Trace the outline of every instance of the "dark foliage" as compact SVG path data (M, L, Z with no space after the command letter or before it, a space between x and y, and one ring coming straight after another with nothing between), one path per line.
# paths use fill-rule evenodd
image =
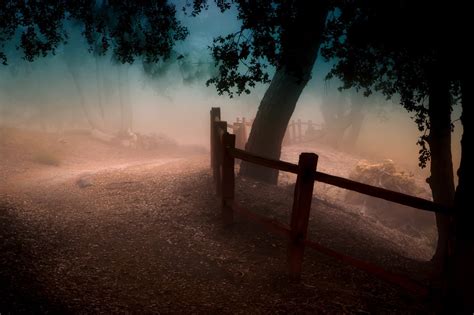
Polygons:
M400 96L401 104L411 113L420 131L425 133L417 140L420 147L420 166L424 167L431 156L426 144L428 139L427 132L430 128L428 117L427 103L430 92L429 81L436 75L446 76L450 80L453 103L459 98L459 83L457 77L462 53L455 48L465 42L465 22L458 18L458 7L456 2L450 4L427 1L407 2L397 0L389 1L341 1L328 21L322 53L326 60L335 60L335 64L327 78L337 77L343 81L343 89L351 88L362 89L365 95L369 95L376 91L390 98L396 94Z
M90 47L90 51L99 54L104 54L111 49L114 56L120 63L133 63L137 57L142 57L145 63L154 63L169 58L175 41L183 40L188 34L187 30L176 18L175 6L165 0L155 1L148 0L142 1L121 1L113 0L101 2L93 0L80 0L76 1L58 0L36 1L17 1L10 0L0 2L0 61L7 65L8 57L5 51L5 44L11 41L17 41L17 49L22 51L26 60L31 61L38 57L43 57L49 54L54 54L61 44L67 43L68 35L65 24L71 22L79 25Z
M293 30L297 27L301 13L298 9L304 1L293 0L289 1L280 0L246 1L216 0L217 6L223 11L235 7L241 26L237 32L215 38L210 49L218 70L218 74L207 81L207 85L215 85L219 94L227 94L231 97L244 93L249 94L257 83L270 83L270 70L284 65L288 71L297 75L303 75L298 59L294 57L295 53L292 47L299 46L295 41L300 40L304 35L295 38ZM196 15L208 6L207 0L201 0L193 2L191 14Z

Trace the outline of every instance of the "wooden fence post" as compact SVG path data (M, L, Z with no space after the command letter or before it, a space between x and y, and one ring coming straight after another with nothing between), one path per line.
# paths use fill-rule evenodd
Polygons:
M302 142L302 130L301 119L298 119L297 122L298 125L297 126L298 130L297 128L298 132L298 142Z
M242 137L243 149L245 149L245 147L247 140L246 123L247 125L246 118L244 117L242 117Z
M290 126L288 125L285 131L284 139L283 140L283 144L286 145L290 144L291 143L290 140L290 132L289 130Z
M292 120L291 125L291 137L292 135L290 142L291 144L296 143L296 128L295 130L296 126L294 120Z
M317 166L318 156L313 153L301 153L299 159L298 168L299 168L295 187L293 207L291 217L291 226L290 238L288 248L288 256L289 274L292 279L299 280L301 275L305 244L304 242L306 238L313 193L314 183L314 179L313 175Z
M227 151L228 148L235 148L235 143L236 139L235 135L225 132L222 138L222 186L221 190L222 194L221 198L222 212L223 220L225 225L229 225L233 223L233 216L232 203L234 199L235 181L235 175L234 170L235 164L235 160Z
M308 120L308 126L305 133L305 141L309 141L309 140L313 139L314 134L314 130L312 120Z
M212 107L210 113L210 142L211 168L214 170L215 163L217 151L216 153L216 138L217 140L215 126L214 122L219 121L220 119L220 108ZM214 180L216 179L215 175L216 175L214 171L213 174Z
M225 121L217 121L219 122L215 122L215 133L216 137L215 142L216 157L214 169L216 181L216 192L219 197L221 194L221 182L222 178L221 174L222 156L222 139L221 141L222 136L226 131L227 133L227 122Z
M241 129L241 124L236 122L234 122L232 127L233 133L236 137L236 142L235 147L236 147L240 149L244 148L242 146L241 132L240 127Z

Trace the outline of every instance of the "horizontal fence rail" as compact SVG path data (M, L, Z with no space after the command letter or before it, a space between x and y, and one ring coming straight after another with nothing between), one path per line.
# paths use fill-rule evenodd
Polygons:
M336 259L357 268L365 271L371 274L375 275L384 280L395 284L413 293L418 294L425 296L428 295L429 291L426 287L412 280L400 275L386 270L380 267L370 263L364 261L338 252L322 245L316 242L310 240L306 240L305 243L308 246L328 256Z
M256 164L267 167L279 170L296 174L298 173L298 166L294 164L287 162L267 158L252 154L240 149L234 148L227 148L227 152L232 156L239 159Z
M440 204L421 198L390 190L383 188L362 183L341 177L327 174L325 173L316 171L313 175L314 180L348 190L355 191L367 195L411 207L432 212L447 214L449 213L449 209ZM298 165L279 160L270 159L252 154L246 151L234 148L228 148L227 151L231 156L245 161L286 172L297 174L298 170Z
M290 226L283 224L276 220L271 219L248 210L240 206L236 203L233 203L231 206L234 211L250 220L260 224L265 227L266 230L273 233L283 237L289 237L291 232Z
M317 171L318 156L313 153L301 153L298 164L272 159L253 154L236 147L236 135L227 133L227 128L232 128L226 122L220 120L220 109L212 108L211 113L211 165L216 185L216 191L221 199L223 219L226 224L232 224L234 212L261 225L270 232L288 238L288 265L290 277L299 279L302 269L302 264L305 246L315 249L319 252L374 275L384 280L397 285L411 292L425 296L430 292L427 288L404 276L388 271L377 265L335 251L307 238L307 231L315 181L320 182L418 209L449 215L450 209L428 200L351 180ZM281 171L297 174L290 227L277 221L255 213L242 207L234 200L235 190L235 159L241 160ZM232 131L242 132L242 128L236 128L234 123ZM293 128L302 124L300 120L297 124L293 124ZM246 122L244 118L242 122L245 127Z
M331 185L363 194L382 199L407 206L436 213L449 214L449 209L443 205L421 198L390 190L358 182L348 179L320 172L315 172L314 176L316 180Z
M312 120L304 121L299 119L295 120L289 121L282 144L285 145L299 144L314 140L314 132L323 130L321 124L313 123ZM247 129L252 127L255 119L248 119L244 117L241 118L237 117L233 123L227 123L228 128L232 130L232 133L236 135L236 147L242 149L244 148L247 141L248 132Z

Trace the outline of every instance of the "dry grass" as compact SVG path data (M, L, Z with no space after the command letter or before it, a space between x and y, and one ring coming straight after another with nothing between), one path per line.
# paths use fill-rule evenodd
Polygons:
M42 151L35 153L32 160L37 163L45 165L55 166L59 166L61 163L60 159L58 156L51 152L45 151Z

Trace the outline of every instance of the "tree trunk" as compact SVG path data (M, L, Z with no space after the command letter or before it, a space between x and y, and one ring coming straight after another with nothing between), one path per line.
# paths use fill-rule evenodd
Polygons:
M103 73L102 68L101 61L99 56L95 56L96 72L97 87L98 93L98 105L100 112L101 118L103 123L105 119L103 104L102 97L102 89L103 91L102 84L102 75Z
M363 124L365 118L365 114L364 109L367 98L361 95L357 93L351 93L350 124L350 128L347 133L344 143L345 145L345 149L350 151L354 150L355 146L360 134Z
M282 52L283 56L280 67L276 71L271 83L260 104L246 146L246 150L252 153L274 159L280 159L282 141L288 124L302 91L311 77L311 73L317 56L328 11L326 1L301 1L296 11L296 19L282 34L283 47ZM242 161L240 175L249 176L269 183L276 184L278 179L278 171Z
M450 84L444 73L441 69L436 69L431 79L430 86L429 107L428 111L430 127L430 133L427 139L431 153L430 176L427 180L431 189L434 202L453 207L455 190L451 148L451 113ZM436 219L438 234L438 239L436 252L432 259L439 270L442 270L444 261L446 257L449 232L449 222L446 216L437 213Z
M126 133L132 130L132 125L133 115L132 108L130 103L129 86L129 80L128 76L129 66L126 64L118 66L119 88L119 93L121 113L121 124L120 129L121 133Z
M66 58L66 64L69 71L73 80L73 82L75 86L78 93L80 106L87 121L92 128L95 129L102 130L99 127L90 116L85 103L84 93L81 87L76 70L74 69L74 65L68 60Z
M473 117L472 112L474 105L474 99L472 90L474 86L472 79L468 78L473 74L469 73L461 81L462 103L462 113L461 120L463 127L463 133L461 141L461 159L460 166L458 170L458 184L455 195L454 228L452 248L452 254L449 260L448 269L448 302L445 306L446 313L466 314L470 314L474 313L474 230L472 226L474 222L474 212L471 205L472 190L468 187L472 187L468 182L468 176L473 174L472 164L474 160L473 150L468 148L469 144L473 144L474 138L472 127Z
M364 120L365 116L361 108L357 108L357 109L352 108L351 110L354 111L351 115L351 125L346 136L344 143L345 144L344 149L350 151L354 150L355 146L360 134Z
M281 151L281 145L289 121L291 117L298 99L307 81L298 84L294 78L283 69L279 69L274 76L270 85L263 98L254 121L246 147L247 151L263 156L275 159L279 159ZM260 167L254 164L248 163L242 161L240 175L249 176L268 182L276 184L278 177L278 172L272 169Z

